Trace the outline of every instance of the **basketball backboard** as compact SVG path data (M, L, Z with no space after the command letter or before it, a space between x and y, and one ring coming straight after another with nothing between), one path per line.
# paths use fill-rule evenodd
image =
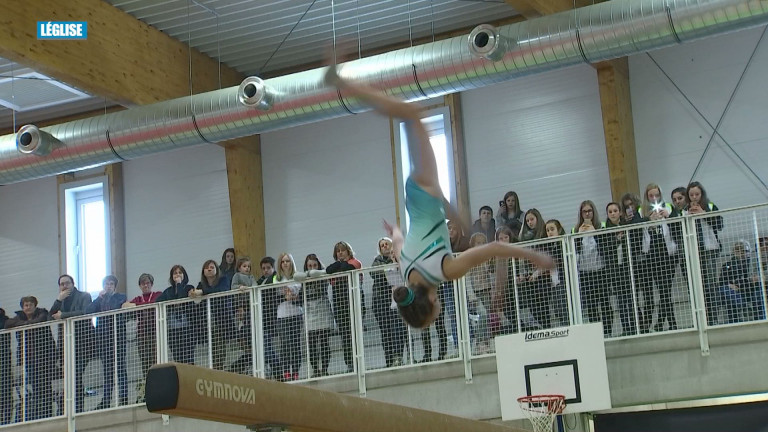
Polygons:
M601 323L590 324L533 331L497 337L495 343L502 417L503 420L524 419L525 415L519 408L517 397L539 394L560 394L565 396L567 405L564 414L610 409L611 405L602 327Z

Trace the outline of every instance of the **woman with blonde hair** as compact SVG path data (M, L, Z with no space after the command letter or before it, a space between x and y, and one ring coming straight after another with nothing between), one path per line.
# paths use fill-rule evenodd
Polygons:
M645 211L650 222L660 222L656 225L646 226L643 238L643 248L645 268L644 273L647 280L645 296L653 298L652 286L655 281L659 297L657 322L654 327L655 331L663 331L663 323L667 320L670 330L678 329L674 313L674 304L672 298L672 287L675 271L678 246L682 244L682 227L680 223L671 223L667 222L668 217L676 215L676 211L671 204L665 203L661 189L657 184L651 183L645 188L644 199ZM643 327L647 329L651 324L652 315L646 312L643 317Z
M283 378L287 381L299 379L299 372L301 364L301 339L303 324L302 292L300 283L287 283L280 288L283 300L277 308L277 318L281 349L281 357L283 365ZM284 252L278 256L278 265L274 283L294 281L295 263L291 254Z
M381 341L387 367L401 366L402 362L404 349L407 345L407 329L396 310L392 308L392 294L393 286L389 279L400 279L397 275L398 268L383 270L372 270L370 275L373 280L373 311L378 323ZM392 240L387 237L381 237L378 241L378 254L374 259L371 267L384 266L396 263L393 253Z

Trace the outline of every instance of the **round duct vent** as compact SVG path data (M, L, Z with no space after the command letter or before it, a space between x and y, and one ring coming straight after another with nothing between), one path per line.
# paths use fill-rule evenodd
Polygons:
M56 144L60 144L60 141L48 133L40 130L37 126L31 125L25 125L20 128L16 135L16 145L19 152L26 154L34 154L40 156L44 156L50 154Z
M238 99L243 105L263 110L267 110L271 108L272 104L272 98L263 80L257 77L249 77L243 80L238 89Z
M468 38L468 43L470 51L474 56L485 58L494 61L501 60L507 49L507 45L499 33L497 28L488 24L482 24L473 29Z

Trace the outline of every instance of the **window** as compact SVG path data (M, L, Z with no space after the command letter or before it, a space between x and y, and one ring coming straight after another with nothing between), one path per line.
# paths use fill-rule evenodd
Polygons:
M427 112L427 116L421 120L427 131L435 156L438 172L438 180L444 196L451 204L456 205L456 193L455 189L453 148L450 130L449 108L444 107ZM398 195L401 219L405 221L406 231L409 226L409 218L405 206L405 183L410 173L410 166L407 137L404 122L399 122L396 150L398 178Z
M105 178L98 178L85 181L62 184L62 202L64 202L63 230L65 240L62 245L62 255L65 261L64 267L67 273L73 276L76 286L82 291L88 292L95 296L101 291L103 278L110 273L110 246L108 215L108 193L106 187L107 182Z

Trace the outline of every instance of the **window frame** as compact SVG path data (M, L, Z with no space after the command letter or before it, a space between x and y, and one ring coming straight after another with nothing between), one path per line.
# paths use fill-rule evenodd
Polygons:
M59 203L60 268L63 273L70 274L73 278L77 287L83 291L87 291L87 287L84 283L83 264L78 256L82 252L76 250L81 232L80 204L101 196L104 208L105 252L105 276L112 273L111 246L109 176L101 175L59 184Z
M443 136L445 137L446 155L447 159L450 191L448 200L454 207L458 207L457 188L453 135L451 125L451 111L449 106L439 106L428 109L423 112L422 119L438 116L442 114L443 128ZM392 132L394 144L395 181L397 204L397 213L400 226L407 230L408 228L408 221L406 217L405 200L405 183L403 161L403 148L401 128L404 123L402 120L394 118L392 122ZM407 161L407 153L405 156Z

